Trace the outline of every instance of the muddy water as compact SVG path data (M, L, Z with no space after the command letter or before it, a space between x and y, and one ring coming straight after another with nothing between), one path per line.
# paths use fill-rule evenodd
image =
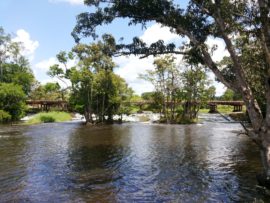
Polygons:
M240 201L247 202L258 200L270 201L270 197L265 194L266 191L256 186L255 174L261 170L258 148L245 136L237 136L237 131L242 130L238 123L229 123L219 117L204 116L205 122L195 125L165 125L134 123L118 125L91 127L82 126L79 122L46 124L31 126L0 126L0 202L236 202Z

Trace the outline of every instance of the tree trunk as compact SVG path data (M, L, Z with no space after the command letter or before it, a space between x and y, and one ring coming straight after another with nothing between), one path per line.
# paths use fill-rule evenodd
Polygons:
M89 90L88 88L87 95L87 105L86 110L87 108L86 112L87 116L85 116L86 120L86 123L92 123L93 122L92 119L91 103L90 99Z
M88 112L88 107L85 107L85 111L84 114L86 122L86 124L90 122L89 111Z
M260 148L262 162L264 169L263 173L257 176L258 182L262 185L270 188L270 55L269 51L270 43L269 13L269 5L267 5L267 1L259 0L260 14L262 24L261 35L261 39L262 45L266 59L267 66L268 72L268 78L266 78L266 93L267 109L266 116L264 119L261 110L247 82L243 68L240 61L235 52L235 49L230 39L225 33L225 24L221 15L220 14L220 8L217 9L217 13L216 20L218 24L222 34L222 36L229 52L232 60L234 64L234 68L238 81L238 87L242 95L244 101L254 130L255 138Z
M103 123L104 122L104 118L105 114L104 116L105 102L105 95L103 92L102 105L102 118L101 122Z
M260 185L270 188L270 132L269 128L265 131L260 133L261 141L260 151L263 168L263 172L257 175L257 179Z

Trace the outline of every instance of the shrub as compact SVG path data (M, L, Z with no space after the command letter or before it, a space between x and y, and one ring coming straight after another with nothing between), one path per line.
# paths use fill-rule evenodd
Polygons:
M51 116L44 115L40 117L40 121L46 123L50 123L55 122L55 118L54 118Z
M238 121L249 121L249 117L248 117L247 113L243 112L233 112L235 113L230 113L229 115L233 120Z
M178 122L176 123L181 124L192 124L197 123L198 119L196 118L192 118L182 117L176 121Z
M1 110L0 111L0 123L5 123L10 121L11 120L11 116L8 112Z
M16 85L12 83L0 83L0 109L4 111L10 115L11 116L11 120L16 121L14 120L18 120L24 115L25 107L25 94L23 91L21 86L20 85Z

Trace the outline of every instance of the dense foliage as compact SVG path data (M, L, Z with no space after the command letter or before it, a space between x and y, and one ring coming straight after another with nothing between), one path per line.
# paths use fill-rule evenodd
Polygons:
M210 81L207 77L206 72L201 68L199 66L183 64L181 65L176 65L174 56L167 56L155 59L154 64L156 69L147 71L148 74L140 75L140 77L151 82L154 86L156 91L153 93L144 94L141 96L147 100L151 98L154 102L156 108L160 108L160 112L164 120L168 123L173 123L177 122L184 123L188 123L192 122L197 118L200 107L214 95L213 89L210 85Z
M113 122L113 115L121 115L130 111L128 104L131 98L133 91L129 88L124 80L113 72L113 68L116 66L113 62L111 56L105 51L110 49L109 45L108 45L101 41L89 45L83 44L77 44L70 53L61 52L57 55L58 61L64 65L64 69L57 64L50 67L49 75L53 77L57 77L60 79L68 79L71 83L70 105L76 111L82 113L85 117L87 122L93 123L96 122ZM68 60L76 60L77 62L75 67L68 68L66 64Z
M28 60L21 54L23 48L20 44L20 43L12 41L10 35L5 33L3 29L3 28L0 27L0 82L9 83L13 83L22 86L23 91L28 95L35 80L31 69L30 68Z
M25 95L23 91L21 86L10 83L0 83L0 109L2 113L2 120L5 121L10 120L14 121L19 119L20 118L24 115L25 105Z
M49 82L43 85L42 85L38 83L35 85L29 96L29 99L34 100L66 100L68 97L68 93L67 89L61 89L61 86L57 83Z
M240 97L242 96L238 94L240 93L235 93L233 90L227 89L226 90L223 94L224 95L222 95L218 98L219 100L228 101L239 101L243 98Z
M24 115L26 95L29 95L32 89L35 79L28 62L26 58L21 54L22 50L21 44L13 41L12 40L10 35L5 33L3 29L0 26L0 113L0 122L6 122L10 120L18 120Z

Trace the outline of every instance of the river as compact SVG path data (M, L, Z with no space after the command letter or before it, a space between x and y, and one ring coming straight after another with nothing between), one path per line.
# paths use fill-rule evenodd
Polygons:
M85 126L78 122L54 123L29 126L0 126L0 202L240 202L252 202L256 200L269 201L270 197L264 189L257 186L256 173L261 170L259 152L256 146L245 136L236 134L242 127L237 123L229 122L217 115L202 115L203 123L191 125L165 125L135 122L103 126Z

